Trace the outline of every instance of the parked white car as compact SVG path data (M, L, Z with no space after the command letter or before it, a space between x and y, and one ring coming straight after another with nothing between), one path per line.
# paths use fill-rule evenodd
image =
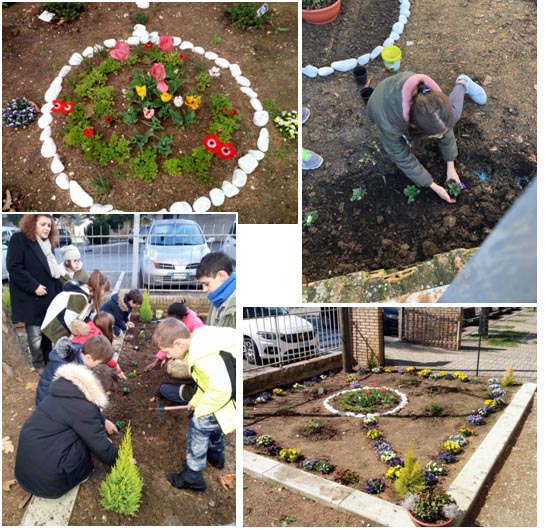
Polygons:
M194 221L180 219L156 220L151 226L140 256L140 277L142 286L159 287L168 287L184 285L188 287L199 287L196 277L196 270L202 258L210 252L209 244L205 239L201 227Z
M236 235L237 223L238 222L234 221L230 229L229 234L225 238L221 245L220 250L230 257L235 264L236 260Z
M17 231L17 228L10 226L2 226L2 252L3 256L2 267L2 281L8 280L9 276L6 265L6 258L8 246L10 240L12 235Z
M291 315L286 307L243 307L243 329L244 333L243 352L244 356L249 363L259 365L269 362L285 362L289 360L298 361L318 354L318 340L312 325L309 321L295 315Z

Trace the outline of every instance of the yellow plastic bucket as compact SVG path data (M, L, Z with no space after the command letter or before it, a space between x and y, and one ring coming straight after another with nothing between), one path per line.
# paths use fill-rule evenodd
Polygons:
M395 73L400 70L400 66L402 55L400 48L394 45L390 45L385 47L382 51L381 55L384 62L385 67L388 72Z

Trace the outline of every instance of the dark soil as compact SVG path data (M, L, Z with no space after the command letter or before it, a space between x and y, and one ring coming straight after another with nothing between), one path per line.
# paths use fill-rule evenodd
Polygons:
M126 526L130 525L149 526L174 526L182 524L190 526L225 525L235 522L235 489L223 489L218 482L218 476L235 473L235 433L226 436L226 465L222 472L208 465L203 473L208 488L204 493L176 489L169 484L166 478L167 473L180 471L184 465L186 446L186 435L189 419L185 410L164 411L158 415L156 393L161 383L169 381L169 376L159 369L145 373L145 365L152 361L157 350L152 344L153 324L146 324L145 339L137 338L139 326L127 334L118 362L127 375L135 369L138 375L125 381L120 380L110 399L110 404L106 412L107 418L114 422L121 420L131 424L134 456L144 481L143 493L141 506L136 517L123 516L103 509L99 504L98 488L110 469L95 458L96 472L80 488L70 521L70 526L101 525ZM10 435L16 449L18 431L34 406L35 386L29 390L22 382L12 380L4 383L3 417L6 422L3 426L3 436ZM23 490L14 485L9 492L3 492L3 525L18 525L24 512L16 507ZM3 458L3 479L12 478L14 453ZM123 435L122 429L119 434L112 436L113 443L119 445ZM130 387L131 393L124 394L123 387ZM29 379L37 380L35 373L29 373ZM171 403L161 399L161 405L171 405Z
M17 3L3 10L3 100L24 96L41 106L46 89L74 51L82 51L86 46L101 43L107 38L124 38L131 33L134 24L130 18L137 12L144 12L148 17L146 24L149 30L178 36L240 65L244 76L250 80L262 103L272 102L281 110L297 109L298 86L297 81L297 4L279 3L271 6L272 20L262 29L241 30L232 26L225 14L226 3L152 3L149 10L139 10L134 3L88 3L77 21L60 25L44 23L36 18L43 8L37 3ZM112 167L92 164L84 160L79 151L61 145L61 131L54 127L53 134L68 175L75 178L98 202L128 211L155 211L169 206L176 201L185 200L190 203L230 178L237 162L215 160L210 173L216 184L207 186L185 178L170 177L162 172L151 185L135 177L115 177ZM297 142L284 140L270 119L267 127L270 133L270 150L237 196L229 199L219 210L239 211L242 223L297 223ZM13 202L10 207L17 211L41 210L50 211L69 211L75 208L68 193L57 187L49 167L52 160L41 157L40 130L35 122L27 128L13 131L4 130L3 141L3 163L3 201L9 189ZM231 137L239 155L256 148L258 130L252 123L253 110L229 73L214 79L206 94L225 91L242 118L241 129ZM174 156L183 156L202 143L203 130L210 120L204 103L200 123L190 128L176 140ZM198 63L214 64L189 51L185 78L192 84ZM120 118L105 133L105 139L113 132L124 132L125 127ZM129 80L126 73L112 83L117 86ZM109 183L110 191L101 188L100 179ZM55 119L53 123L63 123L63 119ZM27 186L30 179L35 185Z
M318 211L318 218L312 227L303 229L303 283L365 270L400 269L451 249L478 247L536 173L536 2L525 0L498 2L492 0L441 2L423 0L411 5L411 16L398 44L402 50L402 70L429 74L448 94L457 75L465 72L484 86L489 98L485 107L466 100L462 119L455 128L459 153L455 168L468 189L459 196L456 204L446 204L430 189L423 189L414 204L408 205L402 190L412 182L397 169L383 150L374 125L368 120L360 94L351 72L313 79L303 76L303 104L311 109L311 117L303 128L303 146L324 155L325 162L321 169L303 172L303 212ZM369 53L388 36L392 25L398 18L398 1L386 0L379 9L373 1L343 0L340 17L333 23L323 26L303 25L303 65L327 66L331 62ZM433 140L415 142L413 152L430 172L437 183L444 184L445 165ZM379 57L366 67L373 87L388 76ZM361 200L350 201L354 188L363 187L368 194ZM477 174L487 177L488 181L481 181Z
M360 476L360 482L355 488L363 492L367 479L383 477L389 466L379 459L362 426L362 419L332 415L323 405L324 399L340 390L347 389L346 374L342 373L295 392L288 391L264 404L245 406L245 426L252 426L257 432L257 436L268 434L283 448L295 448L301 451L304 458L326 458L336 466L336 471L347 469L354 471ZM487 400L487 385L481 379L478 383L429 379L393 373L356 376L362 386L383 386L401 391L408 397L409 404L395 415L378 417L378 423L384 437L402 458L411 443L415 455L423 467L443 450L442 444L450 435L458 433L460 426L465 424L465 417ZM456 476L502 413L502 409L486 418L485 426L473 427L475 435L468 437L468 444L458 456L458 462L448 465L448 476L440 478L440 483L447 487ZM338 432L334 437L312 437L301 435L306 425L311 422L319 421L327 432ZM387 486L381 497L396 504L399 500L391 483L386 480ZM432 417L425 408L433 402L443 407L442 416ZM280 409L289 409L293 415L288 417L274 415ZM264 449L253 445L244 448L264 454ZM432 388L450 389L446 392L430 393ZM319 386L325 389L324 395L317 396ZM336 472L321 477L333 480ZM245 496L245 506L254 507ZM510 399L510 390L505 401Z

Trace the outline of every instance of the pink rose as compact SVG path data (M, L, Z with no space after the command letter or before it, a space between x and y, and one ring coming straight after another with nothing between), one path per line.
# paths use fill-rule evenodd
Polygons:
M113 50L110 51L110 55L117 60L125 60L129 57L130 53L130 47L127 43L122 41L118 41L115 46Z
M159 45L158 43L159 48L163 50L164 51L170 51L174 49L174 38L170 36L161 36L159 39Z

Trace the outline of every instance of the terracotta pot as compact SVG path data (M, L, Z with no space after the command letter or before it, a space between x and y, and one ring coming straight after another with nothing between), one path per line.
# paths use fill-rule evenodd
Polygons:
M420 520L415 517L412 512L408 510L408 513L410 517L416 526L425 527L444 527L451 526L454 520L454 518L452 518L448 520L436 523L427 523Z
M302 9L302 16L303 20L311 24L321 25L329 23L335 20L339 13L341 6L341 0L336 0L333 4L327 7L319 9L314 10L310 10Z

